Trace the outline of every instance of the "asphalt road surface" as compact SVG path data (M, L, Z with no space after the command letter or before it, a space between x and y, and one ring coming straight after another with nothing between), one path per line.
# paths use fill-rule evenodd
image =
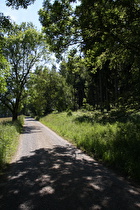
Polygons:
M113 210L130 210L140 209L140 188L131 184L115 174L81 151L77 149L72 145L45 126L31 118L26 118L25 122L24 131L21 135L18 151L11 164L10 169L5 179L0 184L0 210L31 210L33 209L38 210L98 210L102 209Z

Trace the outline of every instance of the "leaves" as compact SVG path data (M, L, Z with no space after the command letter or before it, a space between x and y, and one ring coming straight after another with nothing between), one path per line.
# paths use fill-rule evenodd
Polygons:
M54 110L62 111L69 107L71 103L71 87L69 87L67 83L66 85L66 80L57 72L52 68L52 70L46 69L48 68L43 68L43 66L39 66L41 67L37 67L35 73L32 74L30 80L30 84L29 99L28 97L29 103L29 109L33 115L42 116Z
M35 2L35 0L6 0L6 6L10 6L9 7L11 6L12 8L19 9L19 7L26 9L27 9L27 7Z
M74 37L77 37L78 27L75 26L77 22L75 18L74 10L71 3L73 1L64 0L60 0L62 1L54 1L54 3L51 3L51 1L45 1L43 5L43 9L40 10L39 13L40 18L39 19L43 27L43 32L45 32L47 41L50 45L50 49L54 51L57 55L59 55L65 51L69 45L71 45L75 43L75 41Z
M8 62L4 56L3 57L2 51L0 48L0 92L2 93L6 91L6 78L8 77L9 73L10 66Z
M14 23L13 27L8 33L5 39L5 42L3 48L3 54L10 64L10 72L9 76L6 78L7 86L7 90L5 94L0 94L0 98L3 104L5 104L11 112L17 115L21 107L21 104L24 99L27 95L26 91L27 87L27 82L29 78L29 74L32 70L36 63L39 62L43 55L46 45L44 41L43 35L35 29L31 23L25 24L27 23L23 23L19 26L15 24Z

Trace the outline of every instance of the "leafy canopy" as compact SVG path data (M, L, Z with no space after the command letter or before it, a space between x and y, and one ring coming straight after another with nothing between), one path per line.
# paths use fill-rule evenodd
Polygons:
M27 7L35 2L35 0L6 0L6 6L11 6L12 8L19 9L19 7L26 9L27 9Z
M43 32L45 32L47 41L50 45L51 50L56 51L57 55L61 55L67 48L69 46L75 44L80 41L79 35L80 31L77 22L77 18L75 14L75 8L73 3L76 1L64 0L57 1L51 2L53 1L46 0L43 5L43 9L40 9L39 14L40 18L39 19L43 27Z
M115 0L117 1L109 0L97 0L93 1L87 0L74 1L68 0L54 0L56 1L45 0L43 5L43 9L39 10L40 21L43 27L43 30L46 34L46 38L51 47L51 49L60 55L63 52L72 44L80 44L81 50L86 54L86 58L94 55L94 61L92 60L97 67L97 68L109 59L111 60L111 65L118 63L120 59L123 61L123 59L128 60L130 58L130 54L134 54L139 57L140 47L140 42L139 38L140 30L139 21L140 23L140 18L139 14L140 10L139 1L137 0ZM124 52L122 57L122 52Z
M5 94L0 94L0 98L2 103L12 112L13 116L13 118L17 118L18 111L20 110L22 103L22 102L26 96L27 88L27 83L29 78L29 74L33 69L36 63L41 62L45 50L46 53L46 45L42 34L35 29L32 23L23 23L20 25L13 24L12 30L10 30L5 38L5 42L2 50L5 57L8 61L10 64L9 76L6 78L7 86L7 90Z

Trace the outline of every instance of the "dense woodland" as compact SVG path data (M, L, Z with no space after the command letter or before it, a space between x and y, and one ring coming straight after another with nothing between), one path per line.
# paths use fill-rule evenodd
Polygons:
M139 110L140 98L140 17L140 0L97 0L93 1L87 0L57 0L53 1L45 0L39 12L39 19L42 25L42 32L38 32L35 28L32 23L23 23L20 25L11 22L9 17L5 17L3 13L0 16L0 69L1 73L0 82L0 114L13 115L13 120L17 119L18 113L31 114L35 116L42 116L55 110L61 111L68 110L77 110L82 108L92 110L109 111L114 108L126 110L127 109ZM20 7L27 8L29 4L35 1L28 1L24 0L19 3L19 1L7 0L7 5L17 9ZM47 67L54 52L60 64L58 70L54 65Z

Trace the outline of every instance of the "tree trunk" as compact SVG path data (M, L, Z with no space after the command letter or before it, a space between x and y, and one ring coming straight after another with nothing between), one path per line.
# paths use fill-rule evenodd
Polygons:
M16 121L18 117L18 113L15 109L12 113L12 121Z
M99 85L100 89L99 87L100 90L100 94L99 92L100 96L100 109L102 113L104 111L103 102L103 92L102 85L103 87L102 80L102 73L100 69L99 72Z
M15 104L14 108L13 106L12 117L12 121L16 121L18 117L19 104L20 98L17 98Z
M115 80L114 78L115 86L115 101L114 105L117 106L118 106L118 82L117 71L115 69Z

